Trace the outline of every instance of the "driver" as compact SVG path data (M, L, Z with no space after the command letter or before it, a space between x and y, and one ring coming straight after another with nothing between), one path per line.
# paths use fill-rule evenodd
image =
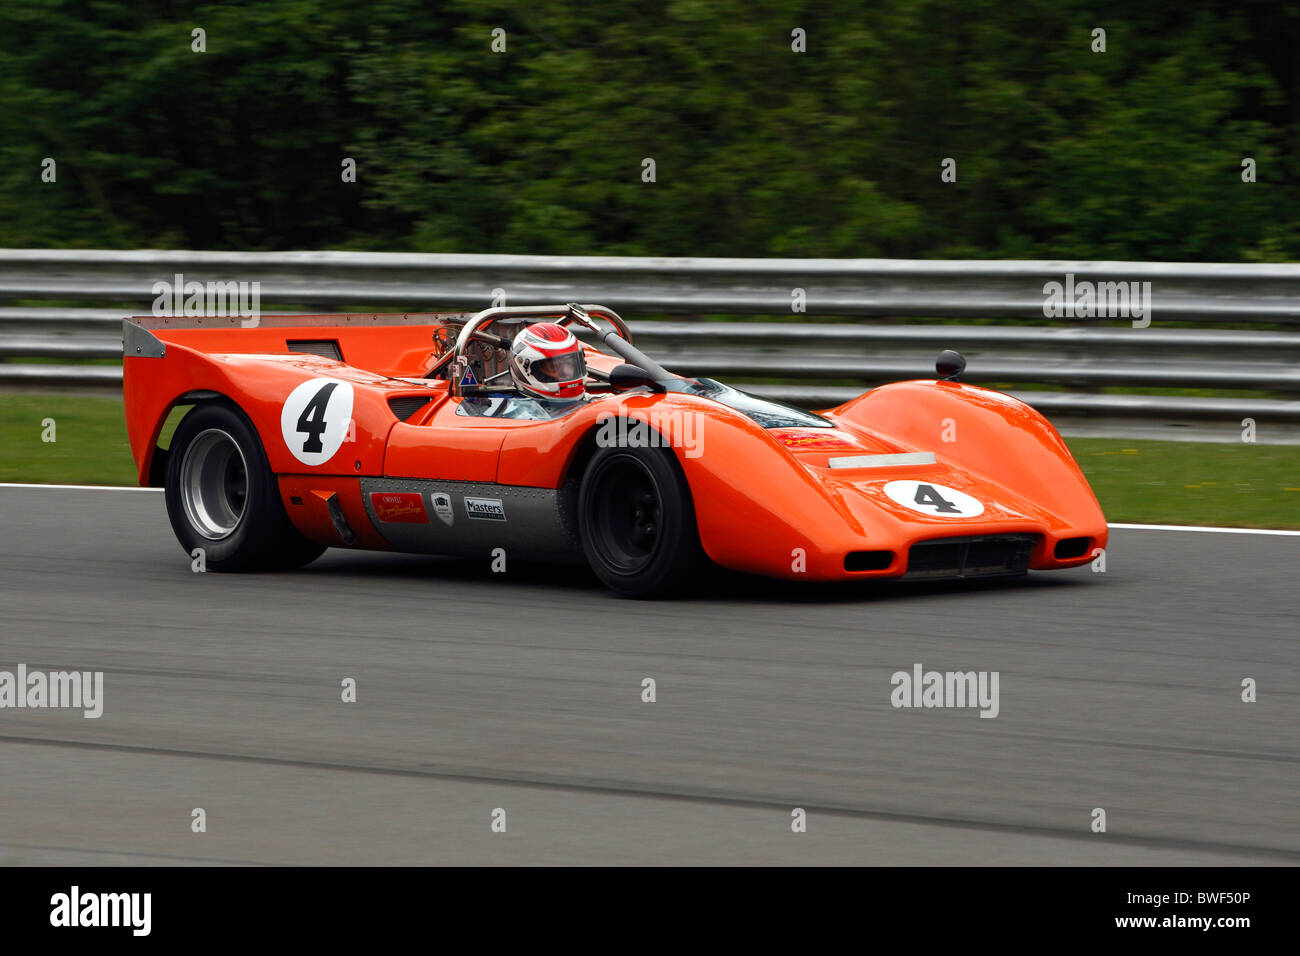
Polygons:
M509 368L514 383L524 395L545 399L579 399L585 394L584 382L586 371L583 347L570 330L556 323L534 323L522 329L515 337L510 349Z

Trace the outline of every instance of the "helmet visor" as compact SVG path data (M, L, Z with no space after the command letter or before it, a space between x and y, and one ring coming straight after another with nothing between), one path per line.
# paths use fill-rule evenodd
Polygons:
M563 383L583 379L585 375L585 361L582 351L575 351L532 362L529 373L539 382L548 383Z

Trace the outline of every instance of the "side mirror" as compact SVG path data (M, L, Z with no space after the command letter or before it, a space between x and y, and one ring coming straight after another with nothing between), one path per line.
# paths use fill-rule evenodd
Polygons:
M613 368L609 374L609 382L612 388L623 390L642 386L646 386L661 392L662 389L646 370L636 365L625 363Z
M966 367L966 359L959 353L952 350L943 350L936 360L936 371L940 379L944 381L958 381Z

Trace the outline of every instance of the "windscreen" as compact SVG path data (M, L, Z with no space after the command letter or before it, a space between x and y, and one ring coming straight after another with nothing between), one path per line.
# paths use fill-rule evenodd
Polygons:
M742 413L764 428L807 427L834 428L833 423L820 416L786 404L757 397L711 379L701 378L688 383L685 392L708 398Z

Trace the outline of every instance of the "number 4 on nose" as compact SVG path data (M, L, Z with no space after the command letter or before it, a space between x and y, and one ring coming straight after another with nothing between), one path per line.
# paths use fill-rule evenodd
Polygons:
M935 508L937 513L960 514L962 510L952 502L945 499L931 485L919 484L914 499L915 503Z

